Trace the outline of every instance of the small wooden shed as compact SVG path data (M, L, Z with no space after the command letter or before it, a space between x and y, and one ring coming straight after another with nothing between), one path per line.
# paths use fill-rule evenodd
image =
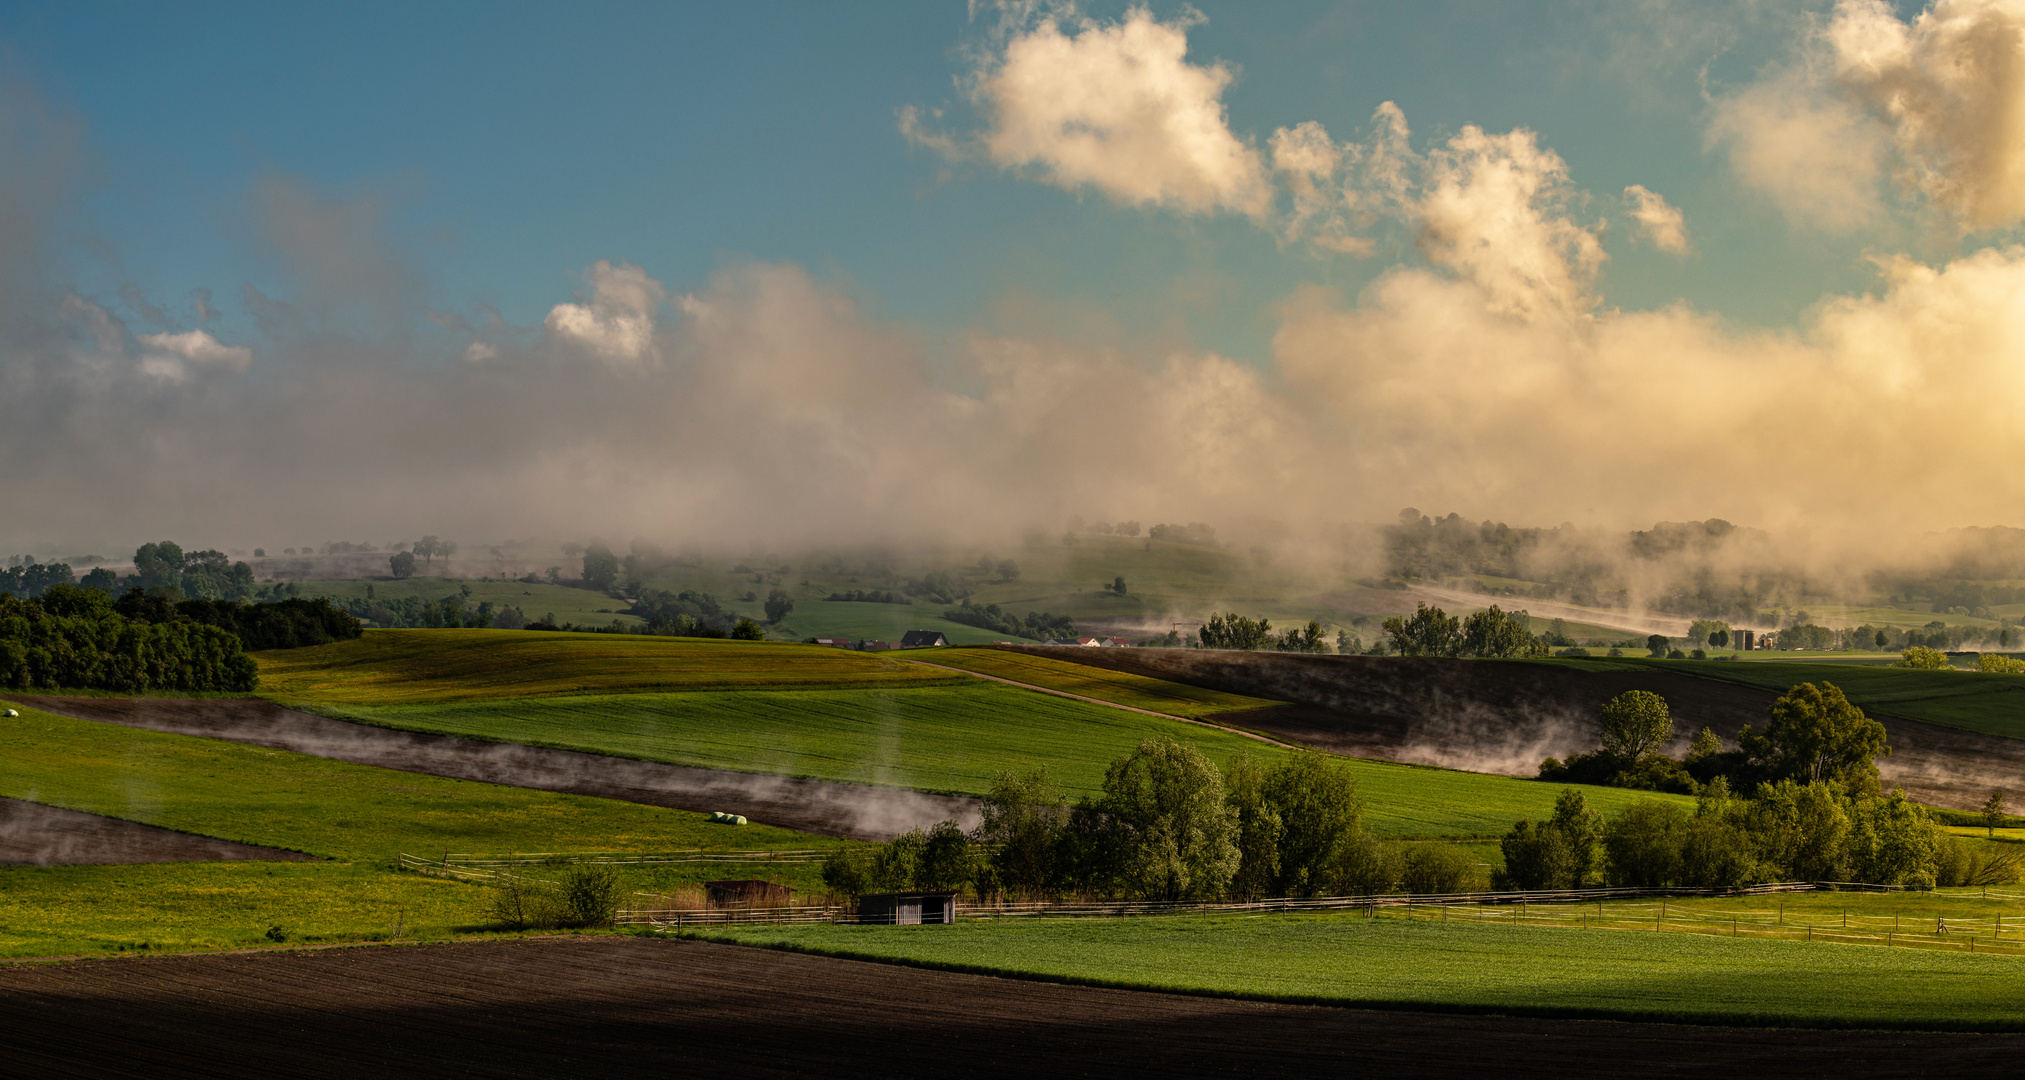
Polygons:
M707 902L711 907L766 907L787 906L790 901L791 889L785 885L754 879L714 881L704 883Z
M859 899L859 924L893 925L954 924L956 891L912 891L861 895Z

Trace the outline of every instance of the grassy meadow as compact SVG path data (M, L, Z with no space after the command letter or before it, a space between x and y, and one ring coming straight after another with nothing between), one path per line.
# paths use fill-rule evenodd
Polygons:
M323 646L257 654L263 695L284 702L371 704L472 701L552 695L731 689L832 689L948 685L971 681L962 676L910 664L881 655L813 645L603 634L488 630L368 630L360 639Z
M1333 915L1104 920L967 922L947 927L746 927L700 934L713 939L841 956L1081 984L1303 1003L1728 1024L2018 1031L2025 1022L2025 957L1685 933L1619 932L1434 919L1423 911L1416 918Z
M1243 751L1270 761L1289 751L1230 732L1061 698L892 658L813 646L493 631L371 631L356 642L260 655L266 696L326 715L395 728L572 749L669 763L978 795L997 772L1045 767L1072 797L1096 793L1107 764L1156 734L1191 744L1219 763ZM1500 835L1519 817L1546 817L1560 788L1526 780L1353 759L1373 828L1389 836L1464 837ZM1085 691L1113 679L1112 697L1234 705L1254 700L1062 664L1049 678L1066 679L1075 668ZM1595 787L1590 800L1604 809L1626 805L1640 794Z
M1206 717L1217 713L1271 707L1279 702L1085 666L1074 662L1004 650L952 648L908 653L913 659L1084 696L1121 705L1187 717Z
M392 870L396 855L454 852L820 849L846 843L758 824L735 828L711 825L705 815L623 802L427 776L209 739L147 731L24 710L5 722L10 750L0 762L0 795L228 840L305 852L328 861L187 863L56 867L0 866L0 956L74 955L138 949L177 950L266 944L265 930L279 924L293 941L355 941L388 936L399 920L410 938L482 929L485 889ZM664 889L761 868L698 863L629 874L636 887ZM816 865L766 866L763 873L803 891L821 889Z
M413 596L435 601L469 588L468 604L474 608L483 601L520 610L531 621L552 615L556 622L604 627L615 621L634 628L643 624L639 617L621 614L631 604L593 590L563 585L527 583L511 579L417 576L405 579L309 579L296 581L304 596L327 596L345 600L366 598L369 586L375 598L393 600ZM760 604L748 605L763 618Z

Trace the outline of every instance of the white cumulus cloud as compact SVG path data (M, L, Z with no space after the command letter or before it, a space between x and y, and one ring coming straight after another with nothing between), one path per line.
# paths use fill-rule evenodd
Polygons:
M1663 196L1638 183L1625 187L1624 196L1630 215L1642 233L1660 250L1676 254L1684 254L1688 249L1689 244L1683 211L1669 204Z
M180 333L165 332L138 335L136 339L145 349L137 362L142 373L167 381L179 381L189 377L193 370L209 369L236 372L247 370L252 360L251 348L224 345L207 331L196 329Z
M659 358L655 343L655 313L665 298L665 288L636 265L599 260L586 275L592 291L587 302L560 303L551 309L543 323L555 338L583 348L606 360L635 366Z
M1188 19L1164 23L1139 6L1113 24L1077 19L1065 29L1060 16L1046 16L1030 29L1012 35L1001 52L975 73L973 98L988 124L978 137L985 157L1002 167L1032 170L1040 179L1072 191L1091 187L1119 203L1203 214L1226 210L1260 219L1272 213L1273 190L1259 151L1230 131L1222 96L1235 74L1226 64L1193 64L1186 58ZM916 112L902 111L903 129L917 141L951 153L955 144L922 129Z
M1826 36L1833 53L1837 83L1856 101L1889 126L1899 155L1901 184L1948 211L1966 231L2003 227L2025 217L2025 4L2012 0L1941 0L1906 24L1882 0L1841 0Z

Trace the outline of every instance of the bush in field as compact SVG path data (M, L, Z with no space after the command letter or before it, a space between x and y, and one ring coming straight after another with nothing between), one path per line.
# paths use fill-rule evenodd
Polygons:
M623 879L617 870L610 866L580 865L571 867L558 882L549 882L506 873L495 880L485 912L493 921L514 929L595 928L611 926L625 894Z
M1939 650L1925 646L1912 646L1901 651L1901 660L1891 666L1916 669L1946 670L1952 667L1945 653Z
M1249 618L1233 612L1223 614L1214 614L1198 633L1199 646L1206 649L1261 650L1275 646L1269 620Z
M2025 674L2025 660L1988 653L1983 653L1978 656L1978 670L1987 673L2016 674Z
M1473 891L1479 884L1479 871L1475 860L1462 848L1446 843L1418 843L1406 845L1401 868L1404 890L1414 895L1447 894Z
M578 928L606 927L612 925L625 893L621 876L613 866L574 866L565 876L561 884L562 908L566 926Z

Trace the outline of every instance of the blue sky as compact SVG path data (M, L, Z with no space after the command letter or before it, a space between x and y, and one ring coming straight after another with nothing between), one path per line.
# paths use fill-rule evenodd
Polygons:
M175 524L230 534L654 532L862 537L1020 530L1070 517L1248 521L1265 530L1389 517L1401 504L1518 521L1613 525L1714 516L1770 527L1823 527L1884 512L1944 525L2008 522L2025 489L2011 474L2025 299L2025 17L2000 0L1683 3L1309 3L965 4L0 4L0 461L0 501L43 508L33 521L0 521L0 543L108 537ZM1924 462L1942 449L1955 466L1937 483ZM923 474L917 446L936 446L945 467ZM1589 460L1579 478L1542 463Z
M961 4L594 4L120 5L0 4L0 31L17 70L84 123L100 166L80 228L110 243L116 263L79 238L70 269L85 293L113 298L125 277L159 302L205 286L228 298L242 282L285 294L289 284L244 228L246 193L260 177L297 176L331 199L367 195L387 205L400 249L425 272L431 307L462 312L490 303L511 321L534 323L597 258L631 260L677 289L694 287L726 260L792 260L934 333L995 323L1010 298L1100 310L1126 333L1177 333L1229 355L1262 360L1272 321L1261 314L1299 282L1358 287L1388 261L1312 258L1240 222L1145 213L974 166L953 169L901 138L894 115L901 106L964 105L952 83L991 16L970 19ZM1254 138L1311 118L1347 134L1385 100L1399 102L1418 133L1529 127L1569 162L1576 186L1604 195L1640 182L1682 206L1697 236L1697 257L1684 263L1613 241L1601 286L1607 304L1653 308L1681 298L1747 323L1785 324L1824 293L1866 286L1861 242L1789 229L1776 209L1742 191L1701 135L1708 112L1698 80L1742 80L1785 51L1805 12L1775 12L1692 38L1679 27L1692 13L1641 22L1607 5L1357 4L1209 5L1190 35L1190 59L1227 61L1242 72L1226 97L1233 131ZM1091 4L1095 18L1122 16L1123 5Z

